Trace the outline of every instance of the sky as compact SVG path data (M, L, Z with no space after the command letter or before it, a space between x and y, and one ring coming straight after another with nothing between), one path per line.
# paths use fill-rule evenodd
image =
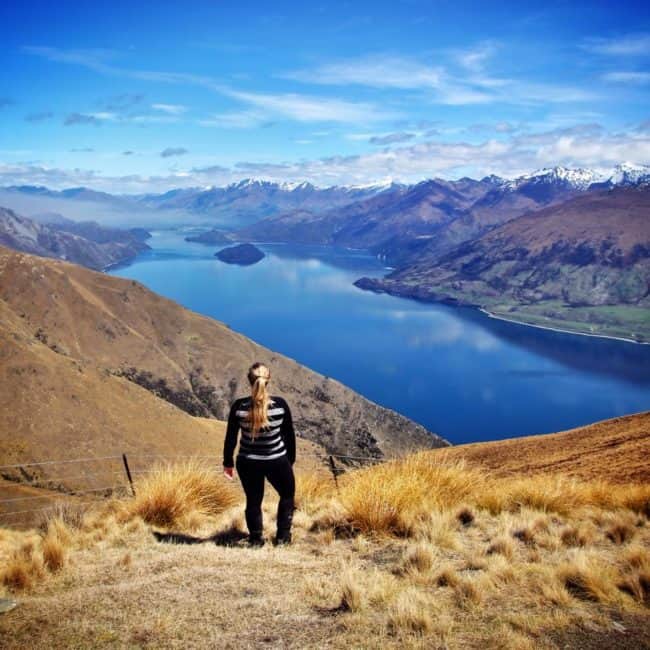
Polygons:
M496 2L393 0L389 2L201 2L91 2L4 0L0 7L0 186L31 183L57 189L79 186L120 193L162 192L175 187L222 185L248 177L295 182L308 181L320 186L351 185L495 174L511 177L547 166L588 167L603 171L623 161L650 163L650 10L645 2Z

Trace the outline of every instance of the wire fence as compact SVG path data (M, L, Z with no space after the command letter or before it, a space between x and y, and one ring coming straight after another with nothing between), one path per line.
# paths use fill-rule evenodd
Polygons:
M191 460L214 462L215 473L221 472L221 460L218 455L196 454L139 454L135 453L94 457L55 459L0 465L0 478L5 480L0 485L0 498L5 491L18 488L48 490L42 494L22 494L0 499L0 525L10 525L14 522L34 518L40 513L42 515L63 502L83 503L112 496L123 496L134 495L137 481L148 475L166 471L158 465ZM384 458L354 455L309 451L300 453L300 457L315 460L331 473L334 481L338 487L338 477L347 470L381 462ZM48 476L46 471L56 468L55 476ZM71 474L64 471L68 467L73 468Z

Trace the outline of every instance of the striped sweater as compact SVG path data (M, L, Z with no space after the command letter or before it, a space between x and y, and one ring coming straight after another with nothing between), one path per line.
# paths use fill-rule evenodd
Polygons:
M241 434L238 457L253 460L272 460L286 455L292 465L295 461L296 449L294 431L291 412L285 400L281 397L273 396L270 402L268 413L269 426L263 428L253 437L250 430L249 413L251 397L237 399L232 405L229 416L224 447L223 467L234 467L233 456L240 430Z

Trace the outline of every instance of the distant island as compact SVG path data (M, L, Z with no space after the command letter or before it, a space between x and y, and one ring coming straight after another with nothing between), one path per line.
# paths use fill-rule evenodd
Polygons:
M187 236L184 238L186 242L200 243L210 245L214 245L231 243L232 240L228 237L224 231L216 229L211 229L211 230L192 235Z
M262 260L266 256L263 252L255 246L249 243L245 243L223 249L214 254L220 260L226 263L241 265L252 265Z

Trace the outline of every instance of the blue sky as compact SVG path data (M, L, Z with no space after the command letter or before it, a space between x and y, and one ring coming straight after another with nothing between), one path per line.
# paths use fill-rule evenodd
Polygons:
M650 13L643 2L421 2L417 1L308 3L226 2L21 2L6 0L0 8L3 47L0 56L0 185L27 183L59 188L81 185L117 192L160 191L179 186L220 185L249 176L285 181L308 180L320 185L361 184L391 180L411 182L434 176L449 178L494 173L509 176L556 164L606 169L621 161L650 163Z

